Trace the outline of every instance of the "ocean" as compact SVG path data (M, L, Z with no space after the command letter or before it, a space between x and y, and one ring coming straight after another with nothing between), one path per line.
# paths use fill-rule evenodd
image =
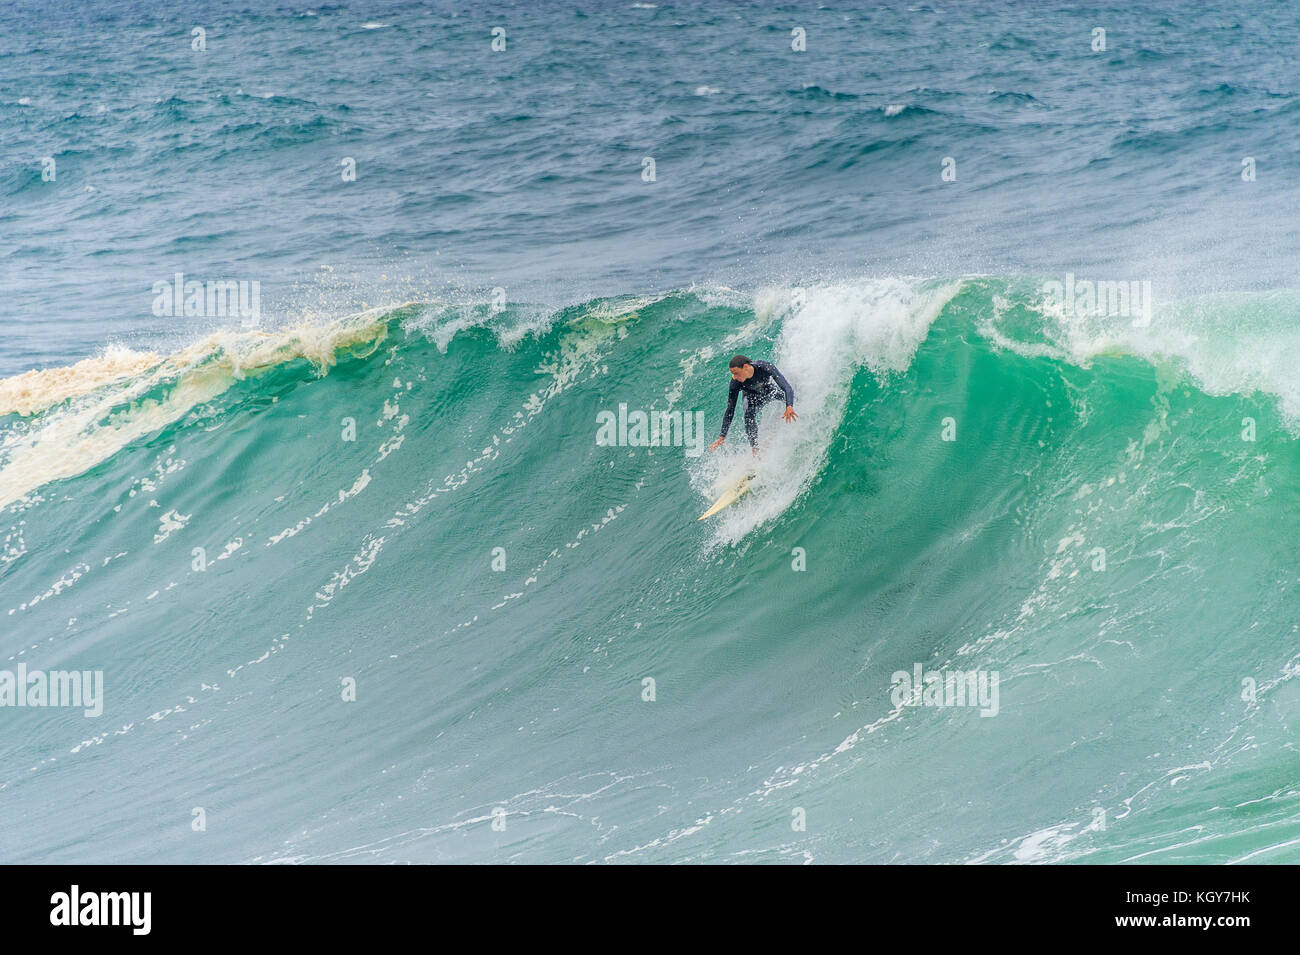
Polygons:
M1300 7L1284 4L844 3L192 3L3 1L0 13L0 855L2 863L1294 863L1300 860L1300 622L1300 281L1296 281ZM794 387L797 422L766 406L755 463L739 421L714 453L734 353L775 362ZM708 522L694 519L753 467L752 491Z

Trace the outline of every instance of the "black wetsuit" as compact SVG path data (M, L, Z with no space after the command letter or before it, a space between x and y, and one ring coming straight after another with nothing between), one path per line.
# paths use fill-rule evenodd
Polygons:
M742 382L732 379L729 391L728 403L722 424L721 437L725 438L733 418L738 394L744 390L746 400L744 418L745 430L752 447L757 447L757 413L765 403L783 395L787 406L794 406L794 390L775 365L765 361L757 360L752 362L754 373L747 381Z

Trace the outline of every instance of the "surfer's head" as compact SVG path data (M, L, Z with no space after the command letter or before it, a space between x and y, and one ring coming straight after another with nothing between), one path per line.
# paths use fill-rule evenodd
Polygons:
M730 372L733 378L737 381L747 381L754 373L754 369L750 359L742 355L737 354L730 360Z

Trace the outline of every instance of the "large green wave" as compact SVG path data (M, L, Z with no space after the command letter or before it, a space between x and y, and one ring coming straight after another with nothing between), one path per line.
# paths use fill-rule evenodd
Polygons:
M0 760L7 813L40 804L43 814L3 850L10 861L281 860L1295 861L1294 732L1300 716L1294 617L1296 474L1287 322L1295 298L1279 294L1171 303L1147 326L1054 313L1032 279L970 278L959 281L868 280L742 295L722 288L606 299L559 310L413 303L306 332L220 336L188 353L28 381L2 421L0 486L13 488L1 530L0 608L7 664L105 670L106 714L95 722L67 710L10 710ZM756 491L706 525L693 520L720 487L751 463L738 427L723 452L695 456L682 446L606 446L597 440L601 412L703 412L711 438L725 402L727 360L734 351L777 361L796 387L797 423L766 413ZM894 675L916 668L998 674L997 712L898 703ZM197 805L221 821L221 839L196 840L187 821Z

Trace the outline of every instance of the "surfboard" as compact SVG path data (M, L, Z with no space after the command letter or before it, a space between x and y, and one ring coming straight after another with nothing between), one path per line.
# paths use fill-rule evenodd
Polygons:
M722 494L710 507L705 513L698 517L697 521L703 520L716 514L732 504L747 492L751 481L754 475L750 474L744 477Z

